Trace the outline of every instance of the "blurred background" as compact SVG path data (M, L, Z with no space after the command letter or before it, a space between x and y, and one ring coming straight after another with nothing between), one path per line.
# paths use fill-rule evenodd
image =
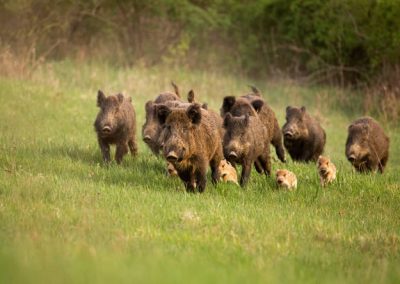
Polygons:
M98 61L124 67L147 67L159 65L175 68L206 70L234 73L259 79L289 79L304 84L326 84L346 88L356 88L361 90L365 105L376 112L385 113L389 120L398 121L400 111L400 68L400 2L396 0L262 0L256 1L226 0L41 0L1 0L0 5L0 76L28 76L42 63L49 60L71 60L79 62Z

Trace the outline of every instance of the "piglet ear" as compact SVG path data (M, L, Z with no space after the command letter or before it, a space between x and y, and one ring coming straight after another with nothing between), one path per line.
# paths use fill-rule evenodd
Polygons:
M221 110L221 115L225 115L224 114L229 112L234 104L236 100L234 96L226 96L223 100L223 104Z
M97 99L97 106L100 107L101 107L106 98L104 94L101 90L98 90Z
M157 116L158 120L162 126L164 124L167 118L171 112L171 110L168 106L164 105L158 105L156 109Z
M227 128L232 118L231 112L230 114L229 112L225 115L224 120L224 124L222 125L226 128Z
M286 113L288 113L291 109L292 107L291 106L287 106L286 109Z
M124 99L124 98L123 94L119 93L120 94L117 94L118 103L121 104L122 104L122 103Z
M258 99L256 100L255 100L251 103L254 108L258 114L261 111L262 107L264 104L264 102L262 100Z
M203 109L208 110L208 104L207 103L203 103L202 106Z
M301 108L302 113L305 113L306 112L306 108L307 107L303 106Z
M195 124L200 124L202 115L201 112L201 106L198 104L193 104L189 106L186 112L187 115L194 125Z

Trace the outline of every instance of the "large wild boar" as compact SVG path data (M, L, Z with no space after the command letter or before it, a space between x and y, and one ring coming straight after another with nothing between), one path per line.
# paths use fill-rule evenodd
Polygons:
M162 127L163 154L166 159L173 164L185 186L187 191L192 192L197 188L199 192L203 192L206 187L206 173L209 164L211 168L213 184L219 181L220 176L218 167L223 157L220 130L221 121L217 123L207 110L202 109L200 105L195 103L186 108L171 108L165 105L159 105L157 108L157 116Z
M306 108L304 106L299 108L288 106L286 109L286 122L283 127L282 130L284 137L284 144L290 155L294 161L303 161L307 162L312 161L317 161L318 158L323 152L326 141L326 136L325 132L318 122L306 112Z
M271 140L267 141L272 144L275 148L278 158L283 162L285 162L285 153L282 140L282 134L277 120L274 112L265 102L262 98L258 89L251 86L253 93L242 96L237 98L233 96L228 96L224 98L222 107L220 111L222 118L228 112L237 117L244 115L255 116L259 116L261 121L266 128L268 132L267 138Z
M378 171L382 174L389 158L389 149L390 139L384 132L384 131L377 121L370 117L364 117L354 121L348 128L348 137L346 143L346 157L358 172Z
M258 172L264 172L268 177L271 172L271 165L270 160L268 131L258 116L249 116L248 114L237 117L233 117L230 113L226 113L224 120L224 126L225 132L223 141L224 155L230 163L231 162L234 166L237 162L242 165L242 171L240 179L240 185L245 186L248 181L251 171L252 164L254 163Z
M110 162L110 144L116 144L116 151L115 158L118 164L122 161L124 155L128 152L128 147L133 157L137 154L136 133L136 121L135 112L130 97L126 98L121 94L113 95L106 97L100 89L97 96L97 105L100 109L100 110L94 123L95 130L97 134L99 145L105 162Z
M145 122L142 128L142 133L144 142L145 142L154 154L158 155L161 149L161 140L159 139L161 131L161 126L156 115L157 111L157 106L162 105L166 105L171 108L186 108L190 106L190 103L185 103L178 97L179 93L178 87L173 83L172 83L174 87L176 96L172 96L172 93L166 93L159 95L154 101L148 101L145 106L146 118ZM188 102L195 102L195 95L192 89L188 94ZM203 104L202 106L203 110L208 108L207 104Z

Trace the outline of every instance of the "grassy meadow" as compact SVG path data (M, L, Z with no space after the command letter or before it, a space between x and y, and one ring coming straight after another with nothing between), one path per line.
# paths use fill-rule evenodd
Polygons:
M344 148L348 123L363 114L362 103L353 93L318 87L302 87L289 82L252 81L242 76L229 76L217 73L162 68L150 69L143 68L121 69L101 64L87 63L82 65L69 61L41 65L28 79L0 77L0 283L184 283L267 283L400 283L400 129L381 121L391 140L391 154L386 173L382 175L355 174L344 157ZM209 177L205 194L186 194L182 182L165 176L165 161L154 156L141 140L141 130L144 120L144 104L163 91L172 90L170 80L176 82L184 94L193 87L199 101L207 102L212 109L219 110L223 96L246 94L249 84L255 84L263 93L264 98L276 112L282 126L286 105L305 105L309 111L320 119L327 133L326 153L338 167L338 178L334 184L324 189L320 187L315 165L289 162L284 165L277 160L274 152L273 169L288 168L297 174L299 185L296 192L277 191L273 179L259 175L253 170L248 187L243 189L231 184L212 185ZM99 88L107 94L122 92L131 96L137 113L139 155L135 160L126 155L122 165L103 166L92 123L97 112L96 95Z

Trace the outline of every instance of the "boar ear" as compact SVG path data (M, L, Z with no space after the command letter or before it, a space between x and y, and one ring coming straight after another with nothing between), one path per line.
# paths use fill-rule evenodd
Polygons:
M101 106L106 98L104 94L101 90L98 90L97 99L97 106L100 107L101 107Z
M291 106L287 106L286 109L286 113L288 113L291 109L292 107Z
M122 104L122 103L124 99L124 98L123 94L119 93L120 94L117 94L118 103L121 104Z
M193 104L189 106L186 112L187 115L194 125L195 124L199 124L201 121L201 116L202 116L201 112L201 108L199 104Z
M161 125L163 125L165 122L168 116L171 112L171 110L168 106L164 105L160 105L156 107L157 117Z
M195 95L193 90L190 90L187 96L187 99L189 103L193 103L195 100Z
M223 126L226 128L229 124L232 118L231 112L230 114L229 112L227 113L226 114L224 118L224 122Z
M251 103L254 108L258 114L260 112L262 107L264 104L264 102L262 100L258 99L256 100L255 100Z
M145 105L145 111L147 112L151 112L151 110L153 107L154 103L151 101L147 101Z
M237 99L233 96L226 96L223 100L223 104L221 110L221 114L224 114L230 111L230 110L234 104L236 100Z
M301 107L301 112L304 113L306 112L306 107L304 106Z
M171 84L173 88L176 95L180 98L179 88L178 87L173 80L172 82L171 80Z
M207 103L203 103L202 106L203 109L208 110L208 104Z

